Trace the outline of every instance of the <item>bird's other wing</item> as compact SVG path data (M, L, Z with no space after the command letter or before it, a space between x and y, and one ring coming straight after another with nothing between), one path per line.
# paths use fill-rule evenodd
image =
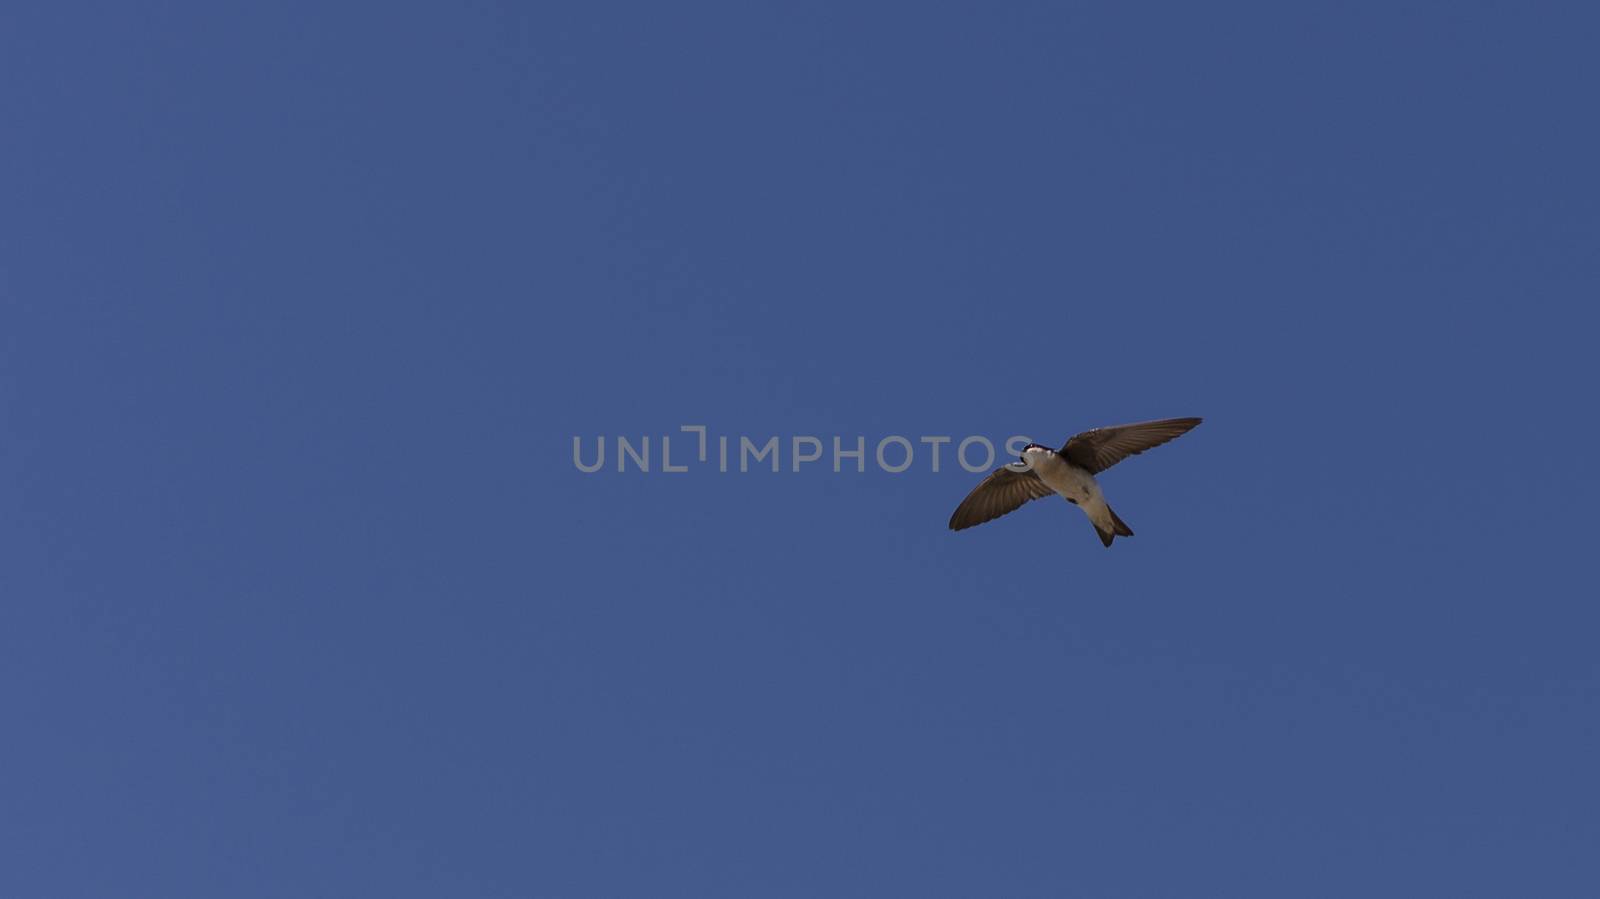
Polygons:
M1003 467L996 470L977 486L962 502L954 512L949 522L950 530L960 530L986 522L1015 510L1028 501L1055 493L1032 471L1019 472Z
M1079 434L1069 439L1060 452L1073 464L1094 473L1101 472L1131 455L1135 455L1176 438L1200 424L1203 419L1196 417L1185 417L1097 428Z

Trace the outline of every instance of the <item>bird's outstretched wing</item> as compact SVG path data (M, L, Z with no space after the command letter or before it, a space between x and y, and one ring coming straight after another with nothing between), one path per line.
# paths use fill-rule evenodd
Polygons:
M1031 500L1054 494L1033 471L1019 472L1003 467L996 470L977 486L962 502L954 512L949 522L950 530L960 530L986 522L1010 512Z
M1060 452L1073 464L1094 473L1101 472L1125 458L1169 441L1185 433L1201 423L1202 419L1197 417L1185 417L1120 425L1093 429L1079 434L1069 439Z

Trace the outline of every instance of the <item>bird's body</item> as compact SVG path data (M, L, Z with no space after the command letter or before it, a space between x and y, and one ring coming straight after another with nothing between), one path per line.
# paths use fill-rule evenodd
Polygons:
M1036 447L1024 453L1031 470L1047 487L1081 509L1100 533L1115 533L1116 529L1111 511L1095 478L1087 470L1073 465L1058 453L1043 447Z
M1199 418L1180 418L1094 429L1071 438L1059 452L1038 444L1029 444L1016 462L996 470L968 495L952 516L949 526L955 531L974 526L1010 512L1030 500L1055 494L1078 506L1091 521L1104 545L1109 547L1116 536L1133 536L1132 530L1111 510L1094 476L1129 455L1133 455L1181 435L1201 423Z

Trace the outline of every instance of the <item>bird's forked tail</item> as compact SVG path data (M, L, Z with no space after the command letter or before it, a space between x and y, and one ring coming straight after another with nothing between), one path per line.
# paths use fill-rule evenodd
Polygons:
M1104 546L1110 547L1115 537L1120 536L1130 537L1135 534L1131 529L1107 504L1104 508L1109 518L1110 528L1102 527L1103 522L1091 520Z

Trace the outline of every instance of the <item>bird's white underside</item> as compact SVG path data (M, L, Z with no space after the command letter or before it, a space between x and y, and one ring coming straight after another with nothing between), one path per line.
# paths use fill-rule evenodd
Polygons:
M1048 449L1030 448L1024 451L1021 462L1015 463L1020 469L1033 470L1045 484L1062 497L1077 504L1094 523L1103 530L1111 530L1111 516L1098 483L1090 473L1067 462L1062 456Z

